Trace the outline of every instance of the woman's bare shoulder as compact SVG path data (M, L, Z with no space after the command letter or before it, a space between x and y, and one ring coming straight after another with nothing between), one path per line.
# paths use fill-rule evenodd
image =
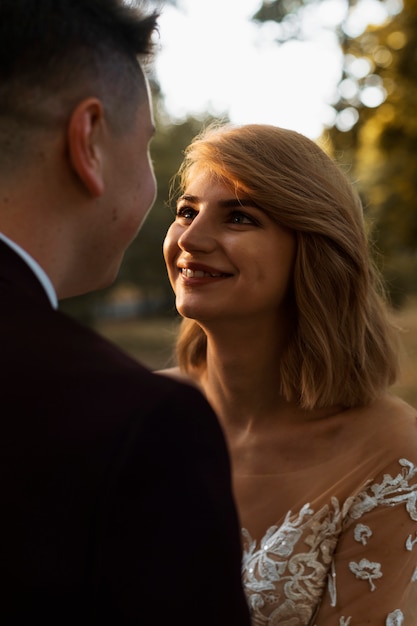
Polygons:
M417 462L417 410L398 396L386 394L373 404L364 410L362 414L363 418L361 428L362 433L368 433L372 435L374 446L381 449L386 449L388 455L389 451L393 454L403 456L411 455L414 462Z

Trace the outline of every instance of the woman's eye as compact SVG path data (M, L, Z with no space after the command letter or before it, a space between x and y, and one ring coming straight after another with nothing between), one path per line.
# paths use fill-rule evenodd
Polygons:
M244 213L238 212L233 212L230 217L230 221L234 224L252 224L252 225L256 223L255 220Z
M188 220L193 219L197 213L196 210L190 207L178 207L176 213L176 217L178 218L182 218Z

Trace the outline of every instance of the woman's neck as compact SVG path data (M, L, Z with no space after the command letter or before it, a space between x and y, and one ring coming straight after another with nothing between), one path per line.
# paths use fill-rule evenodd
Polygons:
M207 340L207 352L206 365L195 375L195 381L199 384L220 420L225 430L230 434L247 436L254 433L267 432L279 421L282 429L288 426L292 429L298 424L315 421L334 413L336 407L313 410L302 409L296 402L286 399L281 392L280 375L281 360L285 347L288 333L278 331L276 322L271 329L260 325L244 330L240 325L240 332L236 332L236 326L227 328L206 328Z
M273 338L272 333L257 332L237 335L230 327L227 332L219 332L218 326L215 330L206 328L207 340L207 356L206 363L194 380L199 384L216 413L223 428L229 448L234 475L259 475L277 473L316 461L311 457L333 448L333 431L342 426L326 418L340 414L341 407L329 407L311 410L302 409L296 401L289 401L281 394L280 375L280 366L285 347L285 339ZM312 446L307 456L304 446L300 442L317 438L323 443L318 447Z
M241 326L238 333L235 327L220 329L206 329L207 337L207 356L206 365L198 377L198 381L217 414L223 422L250 429L253 420L259 421L277 410L277 406L285 402L280 393L280 362L284 341L269 329L253 326L244 330Z

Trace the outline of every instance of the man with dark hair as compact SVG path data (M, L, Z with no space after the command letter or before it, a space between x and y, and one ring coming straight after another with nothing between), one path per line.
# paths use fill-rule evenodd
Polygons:
M148 148L154 129L144 66L152 51L152 38L157 26L157 14L121 0L0 0L0 355L2 422L0 449L1 538L0 623L5 626L150 625L249 626L249 615L241 583L239 529L231 490L229 460L219 424L207 403L197 390L149 372L99 336L57 311L57 300L109 285L117 274L125 250L135 236L155 197L155 181Z

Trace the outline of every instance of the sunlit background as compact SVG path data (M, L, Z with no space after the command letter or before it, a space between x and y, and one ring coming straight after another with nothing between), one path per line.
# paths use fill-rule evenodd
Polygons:
M312 138L319 137L324 128L335 124L335 111L331 105L338 101L343 58L336 32L337 27L342 21L345 33L353 37L360 35L370 23L381 24L389 14L398 10L400 6L397 1L382 3L377 0L362 0L347 17L347 3L342 0L325 0L307 6L302 17L301 39L294 39L277 46L277 41L292 26L270 21L261 24L251 19L262 4L257 0L178 0L176 7L166 3L160 21L160 51L156 64L156 71L168 112L177 119L207 111L216 116L226 113L233 123L269 123L297 130ZM361 96L369 106L376 106L382 102L383 94L379 85L371 86ZM360 78L369 72L369 66L363 61L352 65L351 72ZM349 126L354 118L346 114L337 121L341 127ZM340 88L346 92L353 86L345 83Z

